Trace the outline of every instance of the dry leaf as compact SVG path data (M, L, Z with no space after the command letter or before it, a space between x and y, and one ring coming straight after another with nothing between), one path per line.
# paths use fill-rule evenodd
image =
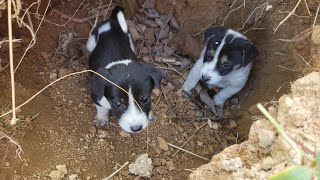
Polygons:
M170 26L174 29L178 31L180 30L180 26L178 21L177 20L173 15L169 22Z
M161 28L159 34L157 34L157 38L160 40L165 39L169 37L169 29L170 31L168 24L164 24Z
M145 10L145 13L148 18L153 19L161 17L160 16L156 9L153 8Z
M146 0L142 5L142 9L150 8L154 8L156 3L156 0Z

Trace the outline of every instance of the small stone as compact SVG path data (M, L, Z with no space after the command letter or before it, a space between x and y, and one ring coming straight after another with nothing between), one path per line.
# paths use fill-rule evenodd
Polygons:
M72 174L68 177L69 179L70 180L78 180L79 178L77 174Z
M111 150L114 150L116 148L112 145L109 146Z
M184 136L182 137L186 137L184 138L188 137L188 135L185 131L182 135Z
M39 72L40 77L41 76L45 75L45 73L43 72Z
M237 127L237 123L233 120L229 120L229 125L231 129L233 129Z
M48 53L44 51L41 51L40 53L42 57L46 60L48 60Z
M175 166L173 162L174 161L167 161L166 164L167 168L168 166L169 171L171 171L175 170Z
M60 180L66 175L64 173L58 170L54 170L56 171L52 171L49 175L49 176L51 179L52 180Z
M260 147L265 148L266 148L272 145L274 141L275 137L275 133L269 130L263 129L257 129L256 132L258 136L259 140L259 143Z
M200 141L197 141L197 145L199 146L203 146L204 143Z
M168 144L167 143L163 138L159 137L157 137L158 142L159 146L159 148L165 151L168 151L169 147L168 149Z
M131 134L123 130L120 132L120 136L122 137L129 138L131 137Z
M57 165L56 168L57 170L63 172L65 176L68 172L65 164L63 165Z
M52 80L56 80L57 78L57 73L50 73L49 79L50 78Z
M215 122L213 122L210 120L208 120L208 124L210 128L217 131L218 129L219 131L219 123Z
M7 167L11 166L10 165L10 162L6 162L5 165Z
M129 172L133 174L137 175L141 177L149 177L151 176L152 168L153 170L152 162L151 158L148 158L148 154L142 154L136 158L135 162L131 163L129 166Z
M271 170L273 166L274 168L274 164L275 164L273 159L269 156L268 157L262 160L261 164L261 168L266 171L270 170L270 168Z

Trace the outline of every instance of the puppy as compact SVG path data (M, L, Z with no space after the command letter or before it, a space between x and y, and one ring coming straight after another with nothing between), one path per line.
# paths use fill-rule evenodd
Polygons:
M247 37L238 32L231 29L226 29L222 27L214 27L206 30L203 41L206 46L202 51L200 57L190 72L182 88L184 93L190 94L192 89L196 86L200 79L207 84L209 88L216 86L222 89L213 97L213 104L216 106L216 110L219 115L223 115L223 107L226 100L241 90L245 85L247 81L253 61L257 58L258 52L255 46L248 41Z
M122 88L122 90L99 76L92 73L90 81L91 95L97 109L97 113L94 121L97 126L103 126L107 123L110 110L116 117L120 126L127 132L138 132L147 127L153 117L151 109L151 94L154 87L160 88L162 76L162 73L151 64L143 63L138 62L134 52L134 45L125 20L122 7L116 6L113 10L110 18L96 26L91 32L86 45L89 52L89 68L99 73ZM129 93L124 92L123 90Z

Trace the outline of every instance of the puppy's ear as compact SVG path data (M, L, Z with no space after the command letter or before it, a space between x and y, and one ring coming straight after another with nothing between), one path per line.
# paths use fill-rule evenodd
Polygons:
M148 74L152 80L155 87L159 89L161 89L161 81L163 77L163 73L152 64L148 63L149 64L145 64L145 68L146 68Z
M109 82L98 75L96 74L92 74L90 81L90 86L92 94L94 94L96 98L100 100L104 95L105 90L105 86ZM108 71L106 69L102 68L100 70L99 68L96 72L103 76L103 77L108 78Z
M242 49L243 53L243 66L245 66L255 60L258 55L259 54L257 49L252 43L247 40L241 38L237 38L231 43L233 44L239 48Z
M207 44L210 39L215 36L222 36L223 38L224 33L225 35L226 29L220 26L215 26L217 27L212 27L206 30L204 36L203 40L203 44Z

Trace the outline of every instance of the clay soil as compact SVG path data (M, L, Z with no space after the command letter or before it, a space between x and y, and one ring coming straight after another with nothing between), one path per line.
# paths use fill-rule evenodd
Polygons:
M184 80L174 71L165 71L166 76L162 84L162 93L155 91L153 95L153 105L157 104L155 109L156 121L150 124L149 128L141 133L129 135L123 132L114 119L105 127L101 129L95 128L92 121L95 115L95 110L89 95L88 81L89 73L70 77L59 82L43 92L29 103L21 108L18 113L19 123L15 126L10 126L10 115L0 119L0 132L4 132L18 142L23 151L18 156L16 151L17 147L5 138L0 140L0 179L46 179L51 171L55 170L55 166L65 164L68 170L68 175L77 174L80 179L100 179L109 175L127 161L133 162L138 155L148 153L153 162L154 168L150 179L186 179L193 169L209 162L183 152L173 155L178 150L171 147L166 151L159 148L157 137L163 138L166 142L179 146L183 144L192 136L191 140L183 148L209 159L221 151L226 147L240 142L246 139L253 120L249 108L259 102L276 100L283 94L288 92L291 82L302 76L305 72L306 64L302 58L309 62L310 45L308 38L298 42L287 43L277 39L292 39L310 27L313 22L313 17L292 17L281 26L275 34L273 30L286 15L279 12L290 11L296 3L270 1L273 7L259 18L255 27L264 28L257 30L252 30L245 34L252 40L259 50L260 54L254 65L247 85L235 98L239 99L239 109L232 111L230 105L226 107L231 115L238 116L231 120L236 122L237 127L231 126L229 119L219 122L219 130L210 129L206 121L176 118L184 116L192 117L207 116L206 111L196 106L189 100L181 96L179 90ZM68 73L87 69L87 59L83 48L87 37L92 27L88 21L77 23L61 18L53 9L71 15L80 7L74 17L85 17L88 10L99 6L99 2L74 0L64 2L54 1L37 35L37 41L33 48L29 50L15 74L17 90L16 94L17 104L21 104L54 79ZM221 10L227 10L233 1L205 0L179 1L173 6L171 0L157 1L156 8L161 14L168 14L172 12L181 25L181 29L169 44L182 56L194 63L201 47L200 43L201 35L195 37L191 35L200 31L209 24L213 23ZM0 114L10 111L11 101L9 67L0 72ZM22 39L22 43L16 44L14 50L15 64L17 64L31 38L28 31L15 25L13 34L15 38ZM246 18L255 8L263 3L256 2L240 16L241 11L236 11L227 18L224 26L236 29L241 28ZM67 51L66 55L57 53L60 38L70 32L75 33L76 41L73 48L78 52L71 52ZM8 62L8 46L3 44L0 50L0 64L3 68ZM114 179L140 179L137 176L130 174L126 166ZM0 38L7 38L6 15L0 19ZM304 6L300 5L296 13L302 16L308 16ZM311 13L315 14L317 5L308 0ZM33 23L36 28L40 20L32 16ZM46 3L42 2L40 13L44 12ZM226 15L223 15L217 23L221 24ZM240 31L244 32L253 26L247 26ZM102 4L107 6L109 2L103 0ZM194 135L195 129L202 128ZM114 5L119 2L113 1ZM239 7L240 3L234 5Z

